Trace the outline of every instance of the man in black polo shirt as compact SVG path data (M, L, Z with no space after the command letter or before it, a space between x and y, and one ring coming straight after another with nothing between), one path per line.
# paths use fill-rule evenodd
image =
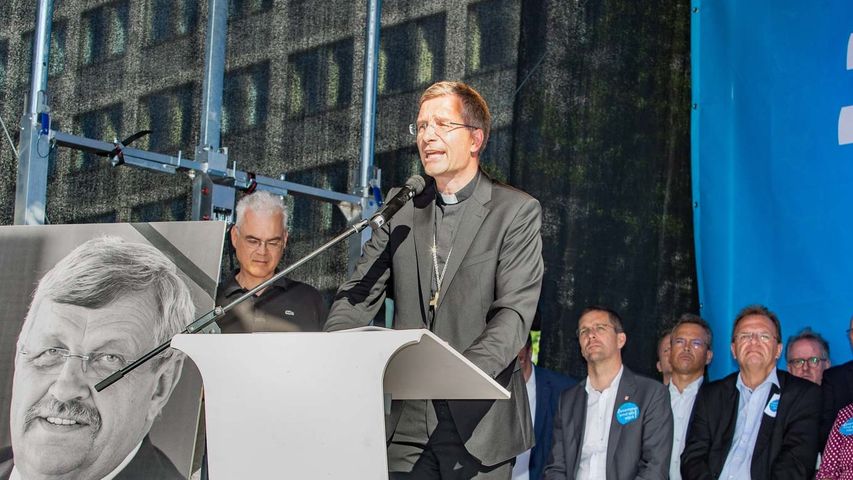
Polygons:
M284 204L280 197L264 191L259 191L241 198L236 207L236 223L231 230L231 242L235 249L240 268L229 280L219 285L217 296L217 305L224 306L238 298L247 291L270 278L274 275L287 243L287 216ZM246 300L217 321L223 333L242 333L280 331L321 331L325 321L327 309L318 291L312 286L285 278L281 278L252 298Z

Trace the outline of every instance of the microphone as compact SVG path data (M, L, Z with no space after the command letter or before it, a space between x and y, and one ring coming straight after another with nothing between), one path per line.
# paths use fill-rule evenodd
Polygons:
M423 177L419 175L414 175L407 180L402 188L389 200L370 218L369 223L372 229L376 230L380 228L401 208L416 195L420 194L425 187L426 183Z

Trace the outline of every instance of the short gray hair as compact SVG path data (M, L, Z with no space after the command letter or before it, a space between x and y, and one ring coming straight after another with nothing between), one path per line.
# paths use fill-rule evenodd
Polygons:
M789 337L785 348L786 354L786 361L790 360L789 353L790 355L790 349L795 342L802 340L810 340L817 343L821 351L822 359L829 359L829 344L820 334L809 327L806 327L794 336Z
M158 311L151 314L155 323L152 327L153 340L159 345L181 331L194 319L195 309L189 288L178 275L177 267L161 252L149 244L131 243L114 236L103 236L83 243L62 259L42 278L36 290L18 340L19 349L39 304L44 298L59 303L91 308L100 308L112 303L125 294L153 292ZM170 349L162 356L166 358L172 356L174 351Z
M280 212L282 215L283 231L287 232L287 224L288 218L287 211L282 198L267 191L260 190L245 196L240 199L236 207L236 226L240 226L245 215L247 209L254 211L255 213L259 213L272 215Z

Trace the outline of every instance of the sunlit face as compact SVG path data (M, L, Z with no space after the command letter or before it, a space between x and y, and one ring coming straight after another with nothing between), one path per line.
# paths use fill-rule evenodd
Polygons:
M786 355L788 370L793 375L810 381L819 385L822 383L823 372L829 367L829 360L825 359L819 345L816 341L809 339L802 339L796 341L790 346ZM809 359L818 359L817 363L811 363Z
M579 320L578 333L582 356L589 362L594 363L614 358L620 354L620 350L624 346L626 339L625 333L617 333L606 312L594 310L583 315Z
M703 373L705 366L711 362L713 355L708 346L709 337L700 325L685 323L678 326L672 333L670 359L673 372L684 375L694 375Z
M670 357L671 345L670 341L671 335L669 333L659 341L658 348L658 361L656 366L658 371L665 376L670 375L672 371L672 367L670 363Z
M731 345L731 350L741 369L750 368L761 370L768 370L772 369L776 361L781 356L782 345L777 337L774 323L764 315L755 314L744 317L738 324L734 334L735 339ZM737 340L742 334L751 338L743 340ZM762 337L768 341L762 341Z
M424 101L421 105L416 123L429 126L416 138L422 164L426 173L440 182L448 182L454 179L471 178L477 170L479 163L478 154L483 138L483 133L480 129L452 125L443 133L436 125L447 125L451 122L461 124L465 124L462 114L462 103L456 95L444 95Z
M231 238L240 266L240 273L258 281L264 281L272 276L282 257L287 240L287 233L284 229L283 222L283 214L279 212L274 213L256 212L248 208L241 219L240 224L231 229Z
M101 392L95 392L94 385L103 378L101 372L134 360L156 345L152 327L157 308L152 294L130 294L107 306L97 309L57 303L46 299L39 301L30 324L25 327L16 359L12 393L10 426L16 466L26 478L101 478L115 468L143 438L170 395L180 360L156 361L140 368ZM57 357L54 349L69 350L72 356L56 363ZM88 355L91 359L85 360L78 355Z

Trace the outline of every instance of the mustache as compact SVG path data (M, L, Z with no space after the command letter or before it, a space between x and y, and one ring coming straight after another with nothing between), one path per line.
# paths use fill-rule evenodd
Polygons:
M25 415L25 430L36 418L57 417L69 419L81 424L85 424L90 426L96 431L101 428L101 418L99 412L95 408L78 401L73 400L66 402L61 402L53 398L44 398L28 409Z

